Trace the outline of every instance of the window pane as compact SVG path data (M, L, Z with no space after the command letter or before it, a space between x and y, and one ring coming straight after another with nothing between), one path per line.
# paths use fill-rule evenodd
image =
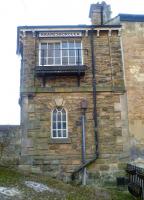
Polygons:
M48 49L54 49L54 43L48 43Z
M41 57L46 57L47 55L47 49L41 49Z
M68 43L66 42L62 42L62 48L68 48Z
M74 50L69 50L69 56L75 56L75 50L73 49Z
M81 43L80 42L76 42L75 44L76 48L81 49Z
M41 50L46 50L47 48L47 43L41 43Z
M53 137L56 137L56 130L53 130Z
M76 54L77 58L78 56L81 57L81 50L80 49L76 49Z
M56 121L56 110L54 110L53 113L53 122Z
M58 49L55 49L55 57L60 57L60 49L56 50Z
M48 44L48 57L53 57L54 55L54 44Z
M61 112L58 112L58 121L61 121Z
M75 64L75 57L70 57L69 60L69 64Z
M63 65L67 65L68 63L68 58L67 57L63 57L62 59L62 63Z
M60 65L61 63L61 59L59 58L55 58L55 64Z
M60 43L55 43L55 49L60 49Z
M82 58L79 56L80 57L76 57L76 64L82 64Z
M63 137L66 137L66 130L63 130Z
M62 53L63 58L64 57L68 56L68 50L64 50L63 48Z
M46 48L47 47L47 43L41 43L41 48Z
M61 124L61 122L58 122L58 129L62 129Z
M52 65L53 63L53 58L48 58L48 65Z
M53 122L53 129L56 129L56 124L57 123Z
M47 49L47 44L46 43L42 43L41 45L41 49L40 53L41 55L41 59L40 64L42 65L46 65Z
M61 130L58 130L58 137L62 137Z
M63 108L62 111L62 121L66 121L66 112Z
M47 59L43 57L41 57L41 63L39 64L44 65L48 64L46 63L47 61Z
M48 49L48 57L53 57L54 55L54 49Z
M66 129L66 122L63 122L63 129Z
M62 121L66 121L66 114L62 114Z

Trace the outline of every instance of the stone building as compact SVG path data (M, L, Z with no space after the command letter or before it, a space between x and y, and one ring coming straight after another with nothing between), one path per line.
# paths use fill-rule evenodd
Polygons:
M125 77L125 85L127 93L127 98L128 114L129 124L130 144L130 149L131 159L144 158L144 133L143 135L144 129L144 105L143 107L144 94L143 90L144 74L143 66L144 62L144 15L123 14L119 14L119 15L109 21L108 24L121 24L122 26L122 33L121 35L123 47L122 51L123 53L124 67Z
M123 67L121 40L121 25L105 25L105 22L109 20L111 12L110 7L104 2L101 4L92 4L89 15L93 25L59 26L24 26L18 27L18 42L17 53L21 55L21 80L20 95L22 135L20 167L28 170L47 173L60 178L68 178L86 169L89 177L93 174L105 174L109 172L112 176L119 171L119 166L127 160L129 155L127 114L126 110L127 106Z
M48 174L66 181L79 175L83 174L83 184L86 176L88 180L94 180L99 181L99 177L102 181L112 180L124 172L123 168L124 164L131 160L143 155L143 117L143 89L144 73L142 67L144 61L143 57L144 25L144 16L132 15L119 15L115 18L111 20L111 7L104 2L91 5L89 15L92 25L42 26L20 26L17 30L17 54L21 56L20 104L21 108L21 113L20 142L19 168L32 172Z

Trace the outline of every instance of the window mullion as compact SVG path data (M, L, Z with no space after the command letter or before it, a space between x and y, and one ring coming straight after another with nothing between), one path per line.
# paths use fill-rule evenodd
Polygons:
M62 66L62 50L63 52L62 47L62 40L60 43L60 63Z
M69 66L69 62L70 52L70 46L68 41L67 40L68 46L68 64Z
M54 43L53 56L53 60L54 58L53 63L55 66L55 59L56 53L55 55L56 48L56 44Z
M75 65L77 64L76 61L76 55L77 51L76 53L77 49L76 51L76 44L74 40L74 53Z
M46 51L46 65L48 65L48 44L47 42Z
M55 65L55 43L53 43L52 52L53 52L52 56L53 60L53 65Z
M83 57L82 52L82 42L81 44L81 51L80 49L81 54L79 55L81 55L80 60L81 58L80 63L83 64L83 60L82 55Z
M56 116L56 137L58 137L58 111L57 109Z

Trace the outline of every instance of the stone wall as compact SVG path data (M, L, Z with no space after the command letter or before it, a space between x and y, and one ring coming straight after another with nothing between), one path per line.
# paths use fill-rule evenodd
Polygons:
M81 121L81 109L80 104L83 99L86 99L88 103L88 108L86 112L86 156L87 160L93 158L95 154L93 107L93 89L92 85L93 79L92 71L91 32L87 35L84 34L82 39L83 47L88 52L84 52L84 63L87 67L85 75L80 78L80 86L77 85L77 77L72 76L62 77L55 77L47 78L45 86L44 88L41 83L41 78L35 76L34 69L37 64L37 50L40 39L36 37L33 37L33 33L28 32L23 39L23 55L21 73L21 114L22 136L22 147L20 165L19 167L24 170L28 170L34 172L43 172L63 179L70 176L74 170L78 168L82 163L81 152L81 134L82 130ZM102 30L99 37L95 30L94 34L93 41L94 43L94 55L96 71L96 87L97 93L96 97L97 105L98 136L99 140L99 157L97 161L89 167L89 174L97 174L97 172L101 175L107 173L111 173L115 168L115 172L121 171L120 170L119 166L128 159L128 137L127 124L126 99L123 76L123 68L122 63L120 38L117 30L111 31L111 35L110 37L108 30ZM51 138L51 110L56 106L55 103L56 99L62 99L64 103L64 106L68 112L68 139L60 140L62 139L55 140Z
M20 146L21 142L20 137L20 126L16 125L0 125L0 165L13 166L15 166L19 164L20 151L21 147Z
M143 58L144 52L144 23L140 22L123 22L122 24L123 28L122 37L124 55L125 73L125 79L127 94L128 110L129 126L129 130L131 138L131 158L134 159L141 157L142 159L144 156L144 103L143 105L144 99L144 67L143 69L144 61L144 56Z

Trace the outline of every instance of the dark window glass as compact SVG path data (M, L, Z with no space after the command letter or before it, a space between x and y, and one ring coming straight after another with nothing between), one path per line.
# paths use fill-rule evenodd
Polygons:
M53 137L56 137L56 130L53 130Z

